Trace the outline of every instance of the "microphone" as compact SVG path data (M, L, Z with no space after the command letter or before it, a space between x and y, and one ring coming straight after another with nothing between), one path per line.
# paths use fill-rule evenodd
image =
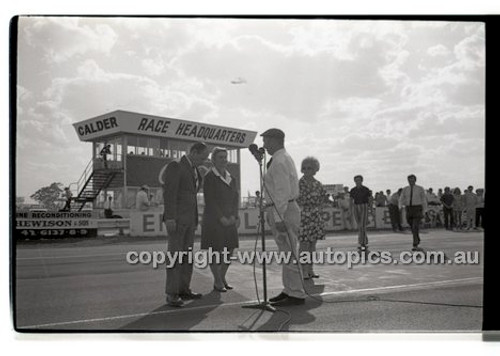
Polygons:
M264 148L257 148L259 147L255 144L252 144L248 147L251 153L255 158L258 162L261 162L265 153L265 152Z

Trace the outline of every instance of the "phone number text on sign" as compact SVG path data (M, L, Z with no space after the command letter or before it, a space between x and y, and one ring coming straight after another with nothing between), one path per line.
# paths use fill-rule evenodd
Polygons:
M32 238L55 237L61 238L70 237L95 237L97 234L97 229L19 229L18 232L18 238Z

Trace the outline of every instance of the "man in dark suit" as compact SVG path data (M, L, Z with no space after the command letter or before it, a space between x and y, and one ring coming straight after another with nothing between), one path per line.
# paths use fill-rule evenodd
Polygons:
M196 168L206 161L210 152L206 144L202 143L195 143L187 155L183 156L180 160L169 163L165 170L163 194L164 200L164 220L168 235L168 242L167 249L172 257L176 253L192 251L194 239L194 233L198 224L198 217L197 194L202 184L202 176ZM201 294L192 292L190 288L190 284L193 271L193 265L187 262L187 254L182 261L176 260L172 268L167 268L166 291L166 301L168 305L178 307L183 306L183 300L196 299L201 298Z

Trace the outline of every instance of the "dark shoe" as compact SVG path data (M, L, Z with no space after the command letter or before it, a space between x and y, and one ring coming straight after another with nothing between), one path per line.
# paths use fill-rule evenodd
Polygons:
M180 296L167 295L166 300L166 302L168 306L177 307L182 307L184 303L179 297Z
M412 249L412 251L417 252L415 251L422 252L423 250L423 249L417 246L414 246Z
M320 276L318 275L320 274L314 273L310 276L313 278L319 278Z
M304 275L304 278L302 279L307 280L309 280L313 277L310 275Z
M215 285L213 286L215 287L213 287L215 291L222 292L227 292L227 289L224 287L220 288Z
M230 290L234 289L232 286L226 283L224 283L224 286L226 290Z
M179 294L179 297L184 300L200 299L202 296L202 294L200 293L196 293L189 291L191 292L183 293Z
M283 293L281 293L277 296L269 299L269 300L271 303L280 301L288 298L288 295L282 292Z
M289 296L286 298L275 302L271 302L271 305L274 306L288 306L301 305L305 303L305 298L298 298Z

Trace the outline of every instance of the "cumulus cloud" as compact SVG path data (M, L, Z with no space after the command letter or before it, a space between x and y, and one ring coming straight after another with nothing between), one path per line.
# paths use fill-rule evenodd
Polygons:
M57 63L63 62L68 60L76 55L82 55L88 52L95 52L104 54L108 54L114 45L117 39L117 35L108 24L103 24L97 19L82 19L75 17L60 18L34 18L26 19L26 22L33 25L24 27L27 43L35 48L39 46L43 47L44 43L51 45L45 48L45 60ZM20 27L24 25L24 19L21 19Z
M444 56L449 55L451 51L445 46L441 44L438 44L427 49L427 54L432 57L439 56Z

